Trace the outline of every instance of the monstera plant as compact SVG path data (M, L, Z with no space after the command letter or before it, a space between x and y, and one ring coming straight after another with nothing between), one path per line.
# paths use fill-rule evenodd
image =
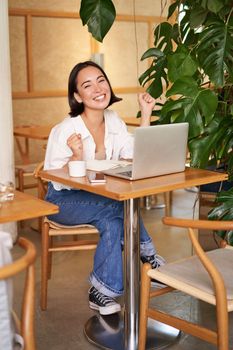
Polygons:
M157 99L162 96L166 96L164 104L158 103L154 113L160 117L156 123L170 123L189 122L189 148L192 166L205 168L211 165L216 167L221 163L225 166L229 174L229 178L233 178L233 104L233 9L232 0L177 0L170 3L167 21L161 23L154 29L154 46L148 49L142 56L141 60L149 60L150 66L139 78L140 84L145 87L150 94ZM102 41L115 19L115 8L112 0L81 0L80 15L84 24L88 24L88 29L97 40ZM233 189L228 192L221 193L216 197L220 205L211 212L209 217L215 219L233 219ZM233 244L233 233L228 234L229 241Z

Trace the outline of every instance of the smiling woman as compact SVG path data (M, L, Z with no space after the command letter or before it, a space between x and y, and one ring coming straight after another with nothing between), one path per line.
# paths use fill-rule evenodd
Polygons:
M114 94L106 73L95 62L87 61L76 65L70 73L68 90L70 110L69 115L66 119L52 129L48 142L45 161L45 170L65 167L70 160L82 160L86 161L96 159L116 160L133 158L133 136L128 133L126 125L116 112L107 108L112 104L121 100ZM73 189L57 183L52 183L48 185L47 201L59 204L60 214L52 215L50 219L64 225L91 224L98 229L100 236L94 259L94 267L90 275L89 306L105 315L121 311L121 306L114 298L123 295L123 275L122 252L124 241L124 209L123 202L114 200L82 190ZM151 238L148 234L141 219L140 222L140 250L142 263L150 261L154 268L164 263L164 259L157 255ZM154 107L155 101L148 93L140 93L138 99L141 111L141 126L149 125L152 111Z
M116 102L123 100L115 96L108 78L106 74L102 68L95 63L91 61L85 61L75 65L70 74L68 86L68 95L70 107L70 116L75 117L80 114L84 111L84 104L82 100L82 93L85 89L90 90L94 93L98 92L98 87L96 92L94 88L97 87L93 84L99 85L99 90L103 85L110 93L110 97L108 103L105 108Z

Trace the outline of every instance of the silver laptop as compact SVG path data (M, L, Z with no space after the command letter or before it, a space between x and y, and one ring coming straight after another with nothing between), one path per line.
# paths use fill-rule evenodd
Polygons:
M168 124L136 128L134 135L134 154L132 164L128 166L111 169L103 171L104 174L131 180L135 180L173 173L185 171L185 166L187 150L188 128L189 123L175 123L173 124Z

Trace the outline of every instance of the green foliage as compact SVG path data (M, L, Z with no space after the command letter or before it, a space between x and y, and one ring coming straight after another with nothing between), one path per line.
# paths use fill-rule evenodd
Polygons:
M154 47L146 51L141 59L153 59L150 67L139 77L139 81L156 99L163 94L166 96L166 101L157 112L160 118L158 123L168 123L189 122L189 149L191 157L191 166L206 168L209 164L216 165L220 162L227 164L230 179L233 179L233 73L233 18L232 13L233 9L231 0L177 0L169 7L168 18L178 11L177 24L172 25L167 22L159 24L154 30ZM218 206L209 213L209 219L216 220L233 220L233 188L229 191L219 193L216 200ZM227 240L229 244L233 245L233 231L217 231L218 235Z
M233 216L233 188L227 191L223 191L217 194L216 200L220 205L215 208L212 209L207 217L211 220L223 220L227 221L228 220L232 220ZM229 231L217 231L217 234L228 242L228 244L233 245L233 231L231 230Z
M159 123L189 122L189 148L191 155L191 165L198 167L207 167L209 163L226 162L229 166L229 172L233 171L233 164L232 141L233 137L232 122L232 115L233 51L233 18L232 13L233 9L231 0L177 0L168 8L168 19L177 12L177 22L173 25L167 22L163 22L156 27L154 33L154 47L146 51L141 59L153 59L150 67L140 76L139 81L156 99L165 93L166 101L161 107Z
M83 25L88 25L88 29L90 33L92 33L93 37L98 41L102 42L105 36L110 29L115 19L116 14L114 5L111 0L81 0L80 15Z

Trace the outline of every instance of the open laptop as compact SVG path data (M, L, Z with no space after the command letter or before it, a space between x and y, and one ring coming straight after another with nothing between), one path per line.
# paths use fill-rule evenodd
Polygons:
M168 124L136 128L134 135L134 154L132 162L129 166L119 167L103 171L104 174L131 180L135 180L162 175L184 171L186 159L187 149L188 129L189 123L175 123L173 124Z

